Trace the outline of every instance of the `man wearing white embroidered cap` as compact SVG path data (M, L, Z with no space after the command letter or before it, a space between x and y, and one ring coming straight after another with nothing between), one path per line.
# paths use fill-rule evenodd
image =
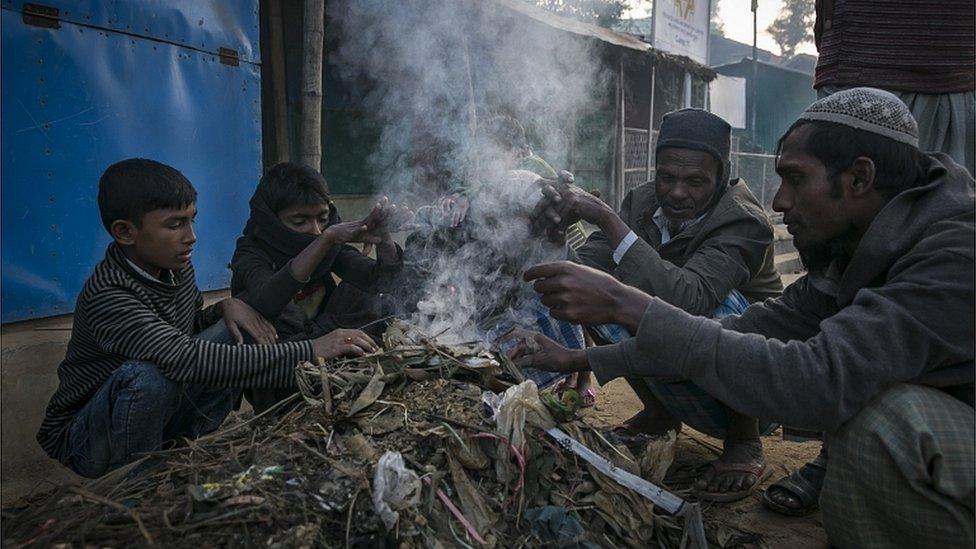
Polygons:
M618 344L579 351L564 350L537 334L513 334L524 342L511 353L519 365L570 371L591 370L602 383L621 376L690 380L741 413L825 433L831 452L819 501L830 543L840 547L972 547L974 542L974 322L976 294L974 287L974 181L967 171L942 153L926 154L917 150L918 127L905 105L889 92L857 87L822 99L811 105L781 139L777 170L783 181L774 199L808 268L808 274L786 289L782 297L752 305L740 316L715 321L690 315L596 270L568 263L540 264L525 273L555 317L584 324L618 322L637 335Z

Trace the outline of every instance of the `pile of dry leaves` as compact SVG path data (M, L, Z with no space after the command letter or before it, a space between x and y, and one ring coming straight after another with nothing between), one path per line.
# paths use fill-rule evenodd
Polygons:
M635 453L574 417L574 402L539 393L507 361L476 344L445 346L414 333L405 324L394 324L384 335L384 350L368 357L340 360L322 366L303 363L296 370L300 393L259 417L232 416L220 431L152 455L138 463L83 486L67 485L26 499L3 513L2 537L5 547L94 547L143 545L301 547L366 546L429 547L510 547L552 545L563 547L681 547L685 520L664 513L643 496L586 462L544 431L552 425L612 463L611 467L659 483L670 465L674 438L651 440ZM711 544L729 547L762 542L752 535L711 524L706 517L705 530Z

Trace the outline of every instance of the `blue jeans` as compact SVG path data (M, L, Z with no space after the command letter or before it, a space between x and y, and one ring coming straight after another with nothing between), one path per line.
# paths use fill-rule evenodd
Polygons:
M68 454L63 464L82 477L96 478L139 458L141 453L158 450L167 442L184 438L195 438L217 429L235 404L241 390L230 388L214 388L176 382L168 378L152 363L139 360L129 360L116 369L95 394L75 416L69 427L67 439ZM213 338L224 324L220 321L197 337L221 343L230 343Z

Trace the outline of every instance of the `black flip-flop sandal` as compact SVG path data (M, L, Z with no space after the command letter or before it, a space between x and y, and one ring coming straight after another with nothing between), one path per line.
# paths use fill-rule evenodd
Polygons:
M767 488L763 494L762 501L767 508L782 515L797 517L809 515L817 509L826 471L825 467L819 463L813 462L806 464L795 472L779 480ZM778 490L786 491L800 502L801 506L797 508L789 507L777 502L771 497L770 492L774 493Z
M764 462L756 463L741 463L729 464L717 460L706 464L706 467L710 467L714 470L716 475L723 475L729 473L742 473L754 475L755 480L749 487L735 491L715 492L695 487L692 492L699 500L721 503L729 503L741 500L747 497L755 491L761 483L765 481L770 475L771 471Z

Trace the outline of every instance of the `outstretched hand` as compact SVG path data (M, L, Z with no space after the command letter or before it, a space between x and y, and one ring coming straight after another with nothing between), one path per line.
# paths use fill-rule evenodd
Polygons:
M561 372L575 372L589 369L584 350L577 349L569 349L540 333L516 327L497 340L497 344L514 343L514 345L506 354L518 368L533 368L546 371Z
M470 200L462 193L455 192L443 197L438 201L438 205L445 219L450 219L450 228L456 228L460 226L466 218L470 205Z
M541 198L533 210L533 225L537 232L544 232L550 240L558 242L564 240L566 227L582 220L596 225L606 231L610 223L619 219L612 208L595 195L575 185L575 179L572 173L562 170L556 180L544 179L540 181Z
M635 331L651 297L642 291L624 284L608 274L592 268L565 261L537 265L524 272L524 279L533 283L533 289L540 294L541 302L548 307L553 318L583 325L596 325L610 323L618 323Z
M356 220L358 221L343 222L334 224L328 227L323 234L331 237L333 242L337 244L355 243L374 244L379 243L383 238L371 232L369 226L365 220Z
M399 230L413 220L413 213L409 208L399 207L384 196L376 204L369 214L361 220L339 223L329 226L323 234L327 234L336 244L357 243L362 243L369 246L383 242L391 239L391 233Z
M375 204L373 209L363 221L371 235L381 238L388 238L391 233L399 231L407 225L413 220L413 213L409 208L400 206L390 201L388 197L384 196Z
M565 228L570 224L565 222L558 209L562 200L562 191L575 182L573 174L567 171L561 171L556 179L550 179L540 178L537 182L540 188L541 197L534 207L530 215L534 232L540 234L544 233L550 241L559 244L565 243Z
M316 356L328 360L341 356L352 356L357 357L376 352L379 348L370 336L361 330L349 329L337 329L311 341L313 350Z

